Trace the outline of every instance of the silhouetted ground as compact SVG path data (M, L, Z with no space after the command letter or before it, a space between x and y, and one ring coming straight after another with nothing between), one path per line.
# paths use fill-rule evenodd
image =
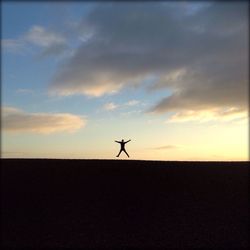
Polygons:
M248 162L168 162L109 160L24 160L16 159L10 160L4 159L2 163L1 177L2 207L2 245L6 247L124 247L159 247L176 248L213 247L236 248L248 246L249 221L248 212Z

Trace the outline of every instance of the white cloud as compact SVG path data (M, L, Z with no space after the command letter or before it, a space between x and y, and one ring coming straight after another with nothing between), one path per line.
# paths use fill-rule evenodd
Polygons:
M238 109L234 108L222 109L217 108L215 109L211 109L203 110L205 109L200 110L196 110L180 111L170 116L166 123L173 122L185 122L194 121L203 123L204 122L214 121L229 122L234 122L238 123L238 122L246 119L248 115L246 110Z
M29 42L35 45L43 47L49 47L55 45L61 44L65 44L66 41L64 37L58 33L46 30L44 27L36 25L35 25L31 27L29 31L25 34L24 39Z
M119 115L124 116L139 115L142 113L142 110L133 110L131 111L123 112Z
M101 84L95 85L96 84L91 84L91 81L89 81L89 84L83 85L81 84L83 80L84 79L79 79L78 82L77 86L69 86L65 88L59 85L50 87L49 94L51 95L55 95L68 96L76 94L82 94L93 97L99 97L106 93L113 94L117 92L120 88L121 86L118 85L110 82L106 82L105 84ZM95 77L96 78L98 78L97 73Z
M27 32L23 34L19 37L15 39L2 39L1 44L3 49L9 52L18 53L25 51L26 52L31 49L30 48L30 44L38 48L42 49L41 55L54 55L59 54L63 52L67 49L67 41L66 37L62 34L58 32L46 29L44 26L33 25Z
M139 102L138 100L131 100L129 101L124 105L130 106L134 106L140 103Z
M112 102L108 103L107 103L102 107L106 110L113 110L117 108L119 106L117 105Z
M24 33L23 40L28 43L41 48L42 50L41 55L43 56L56 55L62 54L68 47L66 38L61 34L55 31L49 30L44 27L36 25L33 25L25 35Z
M176 149L180 147L176 145L164 145L166 146L155 147L151 149L159 150L163 150Z
M103 107L105 110L114 110L118 108L118 107L123 108L123 107L125 108L129 106L134 106L138 104L140 102L137 100L131 100L123 104L118 105L113 102L106 103ZM141 110L132 110L134 111L130 111L121 113L123 115L130 115L132 114L141 112Z
M31 89L19 88L21 89L17 89L16 92L16 93L25 94L34 94L34 91Z
M23 111L23 110L11 107L2 107L2 127L3 131L10 132L21 133L26 132L30 133L47 134L55 133L59 132L70 133L74 132L84 127L86 123L86 119L79 116L67 113L28 113Z

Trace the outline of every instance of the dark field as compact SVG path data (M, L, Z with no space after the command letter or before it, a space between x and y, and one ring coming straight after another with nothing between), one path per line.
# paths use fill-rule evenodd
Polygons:
M143 161L108 160L10 160L4 159L2 163L1 174L1 184L2 246L7 247L111 247L155 247L178 248L208 247L239 248L248 246L249 221L248 212L248 162L165 162Z

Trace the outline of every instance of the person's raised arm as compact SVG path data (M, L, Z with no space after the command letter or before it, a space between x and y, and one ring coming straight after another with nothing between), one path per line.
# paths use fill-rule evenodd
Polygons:
M115 142L120 143L120 142L115 140Z
M127 143L131 141L131 139L125 142L126 143Z

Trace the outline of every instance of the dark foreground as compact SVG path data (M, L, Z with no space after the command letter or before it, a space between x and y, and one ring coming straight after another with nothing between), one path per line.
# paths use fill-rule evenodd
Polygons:
M108 160L2 160L1 178L2 206L2 246L7 247L97 247L156 247L177 248L210 247L239 248L248 246L249 221L248 212L248 162L227 162L229 163L211 162L163 162Z

